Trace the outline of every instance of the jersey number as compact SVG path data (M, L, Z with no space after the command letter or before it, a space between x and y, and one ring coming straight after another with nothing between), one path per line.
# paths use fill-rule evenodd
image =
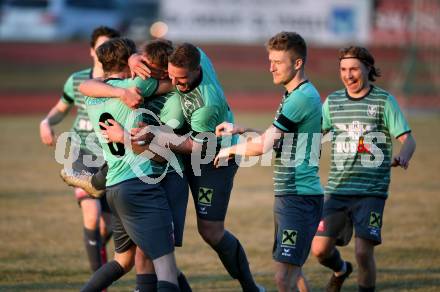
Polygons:
M123 156L125 155L125 151L124 144L120 143L109 142L107 144L111 153L116 156ZM105 123L108 121L106 120L113 119L114 121L114 117L109 113L106 112L100 115L99 121ZM103 130L105 129L101 126L100 125L101 130Z

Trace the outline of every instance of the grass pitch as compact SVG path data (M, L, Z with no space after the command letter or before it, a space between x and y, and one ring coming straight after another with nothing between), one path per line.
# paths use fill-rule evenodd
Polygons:
M3 133L0 145L0 235L0 291L77 291L90 275L82 240L82 226L80 213L74 198L72 189L64 185L57 175L61 166L54 161L54 149L39 144L38 127L41 116L5 116L0 118ZM440 159L437 153L440 143L440 138L437 133L440 126L440 115L431 115L414 115L409 119L417 142L417 150L408 170L394 169L392 173L391 195L387 202L384 217L383 244L376 249L378 291L440 291L440 200L439 196L440 182L439 168ZM227 218L226 225L243 243L257 281L267 287L269 291L275 291L271 252L273 236L272 204L273 204L271 167L240 168L236 178ZM239 285L229 277L214 253L201 239L196 231L194 209L190 200L185 231L184 246L176 251L178 264L187 276L195 291L239 291ZM303 268L314 291L322 291L331 272L319 265L311 256ZM237 122L262 129L270 124L272 115L247 115L238 115ZM109 291L132 291L135 284L133 271L111 287ZM329 163L328 154L330 144L325 144L321 164L321 181L326 184ZM357 291L356 268L353 274L347 281L343 291ZM354 261L352 243L341 251L345 258ZM58 132L67 130L73 119L69 119L58 128ZM111 255L113 246L108 248Z

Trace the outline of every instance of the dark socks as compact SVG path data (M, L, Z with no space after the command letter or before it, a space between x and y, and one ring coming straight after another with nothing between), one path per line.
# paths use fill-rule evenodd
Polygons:
M174 284L170 282L164 281L158 281L157 286L157 291L160 292L180 292L180 291L179 287Z
M339 272L342 269L344 262L341 257L339 251L335 248L334 248L332 253L326 258L321 260L320 258L319 261L322 265L323 265L331 269L335 272Z
M136 277L136 287L135 291L138 292L157 292L157 285L158 281L157 280L157 276L154 274L137 274Z
M178 277L177 280L178 280L179 288L181 292L192 292L192 290L184 274L181 272Z
M108 170L108 166L106 162L96 173L92 176L91 181L92 186L99 190L104 190L106 187L106 177Z
M84 286L81 290L81 292L98 292L106 288L125 274L124 270L119 263L115 261L112 261L102 266L94 273L90 279Z
M91 229L84 228L84 241L85 247L88 257L91 269L94 271L98 270L101 265L102 265L101 254L101 250L102 244L101 237L99 233L99 229L93 230L89 230Z
M238 279L242 287L243 291L258 291L258 287L257 287L253 278L250 272L249 265L243 248L238 240L232 234L225 230L224 236L216 246L213 246L224 266L228 272L234 279Z
M361 292L375 292L375 286L371 287L367 287L361 286L359 284L358 291Z
M136 287L135 291L138 292L157 292L157 283L158 285L157 276L154 274L140 274L136 275ZM179 288L181 292L192 292L192 290L184 274L182 273L178 276L178 280Z

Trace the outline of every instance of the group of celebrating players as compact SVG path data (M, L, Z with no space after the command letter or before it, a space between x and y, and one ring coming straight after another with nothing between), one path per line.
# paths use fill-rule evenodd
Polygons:
M353 271L352 263L343 260L336 246L348 245L354 228L359 291L376 291L374 247L381 243L382 218L390 180L391 166L407 167L416 146L410 128L394 97L372 83L380 75L372 55L363 47L352 46L340 50L340 75L344 88L329 95L322 106L318 91L305 74L307 48L304 39L295 32L279 32L266 43L274 84L283 86L286 90L271 126L263 132L237 125L210 60L201 49L189 43L173 46L172 42L162 39L149 41L138 51L134 43L109 27L98 27L92 34L90 54L93 60L93 67L71 75L65 84L63 96L39 125L43 144L54 145L55 139L52 127L61 121L74 105L79 109L72 130L74 135L70 147L78 147L77 157L61 171L62 177L69 184L75 186L75 194L83 214L85 244L93 275L80 291L103 291L135 266L136 272L136 291L192 291L186 277L176 266L173 247L182 245L187 203L190 188L197 214L197 229L203 239L216 253L231 277L238 280L243 291L266 291L253 279L245 252L239 240L225 228L224 223L234 178L239 166L241 157L262 155L274 151L275 234L273 252L275 263L275 281L278 291L310 291L309 285L301 270L311 250L321 264L334 271L327 286L327 291L340 291L344 281ZM332 146L332 158L328 184L324 192L318 173L322 134L330 135ZM113 261L106 261L104 245L113 234L115 254ZM400 152L393 157L391 136L403 143Z

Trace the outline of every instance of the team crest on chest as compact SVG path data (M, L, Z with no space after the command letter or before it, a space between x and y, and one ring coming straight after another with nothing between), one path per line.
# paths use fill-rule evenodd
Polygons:
M370 116L375 117L377 113L378 109L378 105L368 105L368 109L367 112L368 116Z

